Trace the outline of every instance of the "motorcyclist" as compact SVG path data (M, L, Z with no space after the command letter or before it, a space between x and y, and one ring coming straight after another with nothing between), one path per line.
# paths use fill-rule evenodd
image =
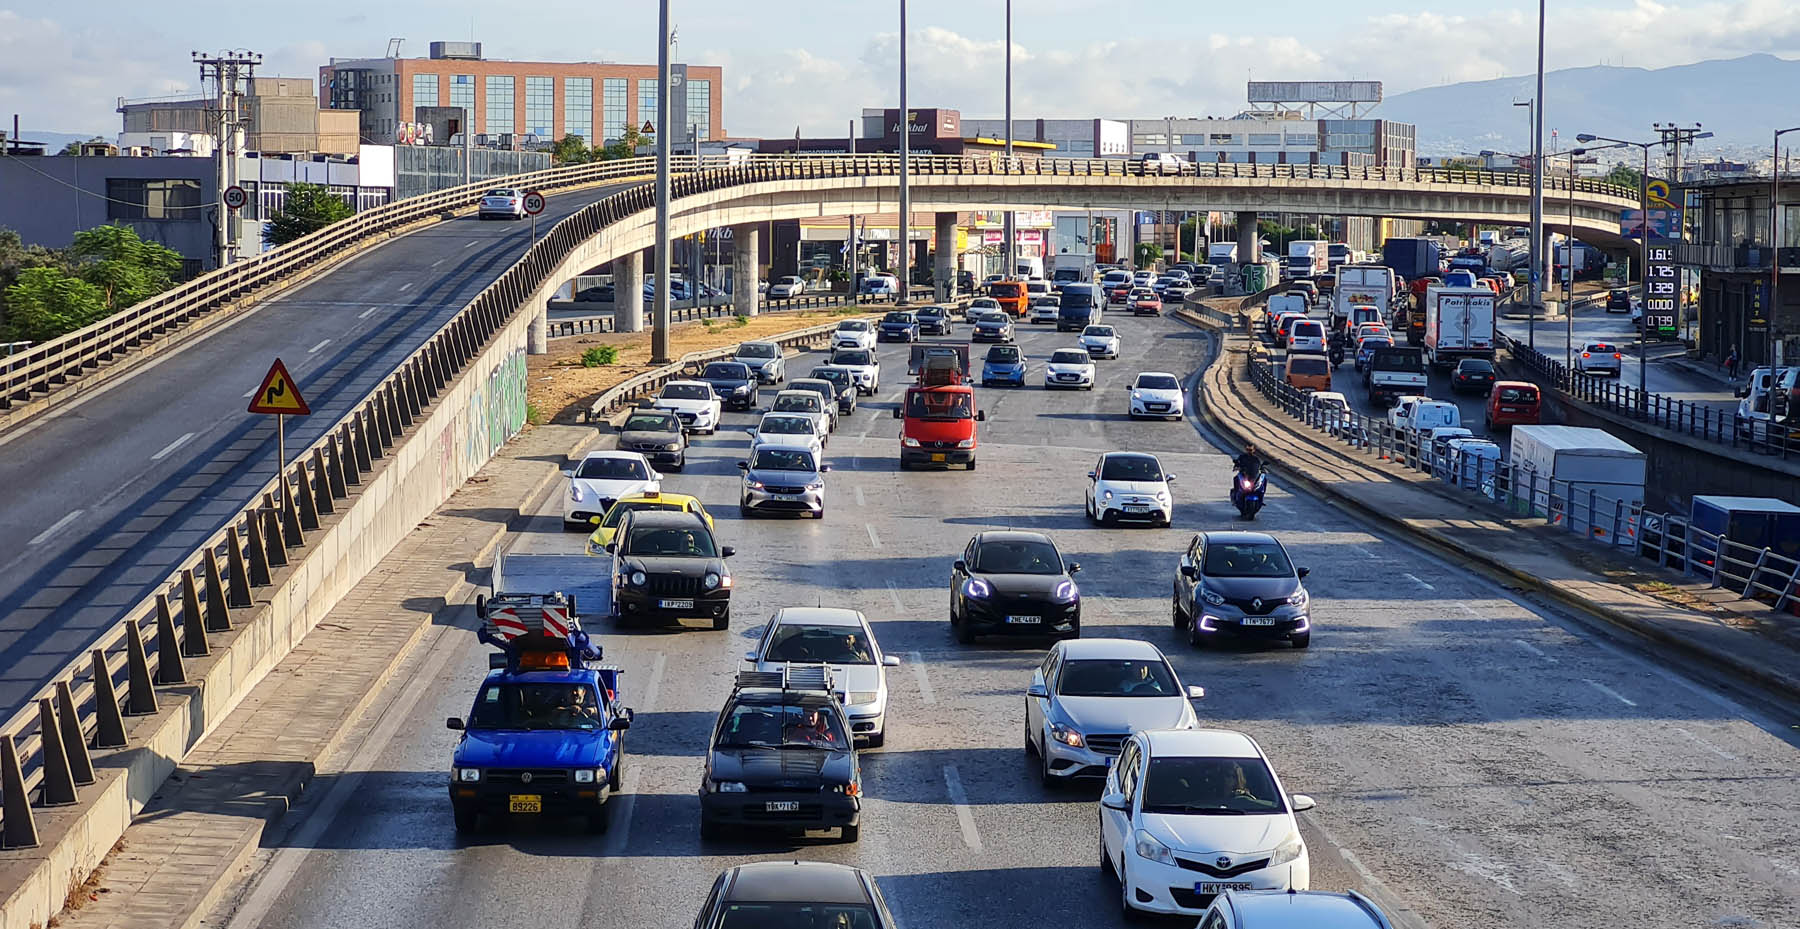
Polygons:
M1243 452L1234 459L1234 465L1239 474L1253 479L1259 475L1262 469L1262 460L1254 443L1246 443Z

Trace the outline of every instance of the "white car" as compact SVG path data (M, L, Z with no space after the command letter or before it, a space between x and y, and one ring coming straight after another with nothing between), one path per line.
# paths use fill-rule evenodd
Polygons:
M1107 777L1099 805L1101 865L1119 878L1121 911L1128 916L1138 910L1167 914L1199 915L1218 894L1233 890L1310 890L1310 858L1293 814L1315 807L1311 797L1287 794L1259 745L1246 734L1222 729L1164 729L1138 732L1127 741Z
M840 322L832 337L831 345L833 349L875 349L877 341L877 333L875 327L866 320L846 320Z
M1156 275L1148 271L1138 271L1133 274L1133 288L1150 288L1155 280Z
M1085 349L1056 349L1046 362L1044 372L1044 384L1046 388L1079 388L1091 390L1094 386L1095 368L1092 358Z
M1166 527L1171 524L1173 515L1172 484L1174 476L1165 472L1155 455L1137 452L1108 452L1101 456L1094 469L1088 472L1089 483L1085 493L1086 514L1093 521L1109 526L1123 520L1148 522Z
M1129 401L1128 412L1131 417L1150 416L1180 419L1184 416L1184 397L1178 378L1173 374L1165 372L1142 372L1136 376L1129 388Z
M1289 353L1307 353L1324 354L1326 350L1326 336L1324 324L1316 319L1302 318L1291 323L1289 327L1287 349Z
M805 284L801 278L794 276L784 276L768 286L767 296L772 299L791 299L802 295L805 290Z
M1029 324L1047 323L1054 324L1058 321L1060 313L1060 303L1054 299L1035 301L1028 311L1026 319Z
M1421 396L1402 396L1388 412L1388 424L1395 430L1402 433L1414 431L1426 432L1437 427L1461 427L1460 408L1453 403L1435 400Z
M815 421L817 433L825 442L831 427L833 413L827 410L824 398L818 393L811 390L789 388L777 393L769 409L769 413L783 413L805 417Z
M1139 730L1198 727L1198 720L1190 701L1204 697L1203 688L1183 685L1161 651L1152 643L1125 638L1083 638L1058 641L1037 669L1028 688L1025 713L1025 752L1038 757L1040 783L1047 786L1103 776L1130 734Z
M520 190L503 188L486 191L478 204L478 218L483 220L493 217L498 217L521 220L527 217L523 201L524 193Z
M1582 374L1620 376L1622 369L1622 355L1617 346L1610 343L1597 342L1584 345L1575 359L1575 370Z
M712 389L711 385L704 382L676 380L665 383L652 404L652 408L674 412L681 422L685 432L715 433L722 419L722 401Z
M880 365L876 352L868 348L835 348L827 361L827 365L848 368L859 393L863 395L873 395L880 387Z
M746 430L751 436L751 452L753 458L756 448L762 445L772 445L809 448L816 460L822 458L826 437L820 419L800 412L784 412L765 412L757 425Z
M836 608L785 607L770 619L756 648L743 656L759 671L781 671L791 662L829 665L834 684L841 689L845 713L850 723L852 740L865 739L869 747L879 747L885 742L885 717L888 696L887 669L901 664L898 657L883 653L865 617L859 611Z
M1216 897L1198 924L1204 929L1392 929L1392 924L1373 901L1352 889L1343 893L1320 891L1229 891Z
M1107 325L1090 325L1085 327L1078 339L1080 345L1087 350L1090 356L1115 359L1119 357L1121 341L1114 327Z
M563 472L569 480L569 487L564 496L563 519L566 529L587 529L591 519L602 516L618 498L634 494L660 491L662 475L653 468L643 454L633 451L606 450L587 453L573 468Z
M969 318L981 311L1004 312L1002 307L996 299L988 297L977 297L972 299L964 309L964 318Z
M749 341L741 343L730 360L748 365L757 375L760 383L779 383L785 379L785 363L783 350L778 343L765 341Z

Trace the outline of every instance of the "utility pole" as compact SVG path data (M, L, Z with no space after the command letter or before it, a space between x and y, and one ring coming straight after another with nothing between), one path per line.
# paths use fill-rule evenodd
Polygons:
M1535 317L1541 313L1542 303L1544 261L1543 220L1544 150L1543 137L1545 31L1545 0L1539 0L1536 82L1531 113L1533 125L1532 138L1533 167L1532 172L1532 241L1530 277L1531 290L1528 314L1528 344L1535 349Z
M907 84L907 0L900 0L900 33L899 56L900 73L899 96L899 150L900 160L898 232L899 242L897 305L907 305L910 287L910 193L909 189L911 113L908 109Z
M1771 202L1770 206L1771 226L1771 277L1769 306L1765 310L1765 318L1768 322L1768 363L1773 373L1780 360L1778 346L1779 292L1781 265L1780 251L1782 246L1781 234L1780 205L1781 161L1779 140L1782 135L1800 131L1800 126L1774 131L1771 170Z
M263 55L237 48L212 55L195 51L191 53L191 60L199 66L202 86L209 80L213 81L216 93L215 111L212 115L215 134L215 249L216 267L223 268L233 260L236 243L233 233L233 212L224 203L226 190L235 185L236 159L242 144L240 81L247 85Z
M1005 98L1004 105L1006 170L1010 174L1013 163L1014 147L1012 76L1012 0L1005 0ZM1005 260L1004 274L1009 278L1017 274L1016 213L1010 208L1005 212L1003 221Z
M670 364L671 293L670 266L670 152L671 138L669 131L670 102L667 90L671 78L670 55L670 0L659 0L658 83L654 194L655 199L654 294L651 364Z
M855 304L858 283L857 279L858 251L857 221L855 213L850 213L845 248L847 255L848 281L849 286L847 304ZM856 153L856 119L849 120L848 153L853 157Z

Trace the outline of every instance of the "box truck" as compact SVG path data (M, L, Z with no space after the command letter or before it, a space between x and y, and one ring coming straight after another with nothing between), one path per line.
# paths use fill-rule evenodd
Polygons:
M1522 509L1571 530L1620 545L1635 544L1638 514L1643 502L1646 462L1645 454L1602 429L1556 425L1520 425L1512 430L1510 453L1512 494Z
M1326 273L1328 269L1328 243L1323 240L1294 240L1289 243L1287 258L1284 267L1284 278L1307 278Z
M1449 368L1463 357L1493 359L1495 352L1495 294L1489 287L1464 287L1432 286L1427 288L1422 309L1424 320L1424 345L1429 363L1440 370Z

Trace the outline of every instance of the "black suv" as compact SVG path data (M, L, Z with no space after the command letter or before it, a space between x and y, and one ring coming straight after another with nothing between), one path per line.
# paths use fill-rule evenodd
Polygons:
M765 929L789 929L793 927L843 927L847 929L896 929L897 924L872 877L862 869L832 862L795 860L759 862L732 867L719 875L694 925L695 929L738 929L750 925Z
M840 828L844 842L858 841L860 824L861 778L848 722L836 695L828 666L789 663L782 671L741 671L714 728L708 750L701 792L700 832L703 839L716 838L725 826L750 826L801 830Z
M638 510L625 514L613 540L605 548L613 557L612 587L614 616L624 623L650 619L677 620L690 617L711 619L714 630L729 628L732 579L723 561L734 554L733 547L717 547L713 534L698 514L657 510Z
M1081 569L1078 563L1064 561L1052 541L1042 533L1023 531L988 531L975 536L952 568L950 622L959 642L970 643L980 634L1005 634L1078 638L1080 634L1080 597L1072 576Z
M759 377L747 364L740 362L725 361L708 363L696 379L709 384L727 409L746 410L753 408L757 400Z

